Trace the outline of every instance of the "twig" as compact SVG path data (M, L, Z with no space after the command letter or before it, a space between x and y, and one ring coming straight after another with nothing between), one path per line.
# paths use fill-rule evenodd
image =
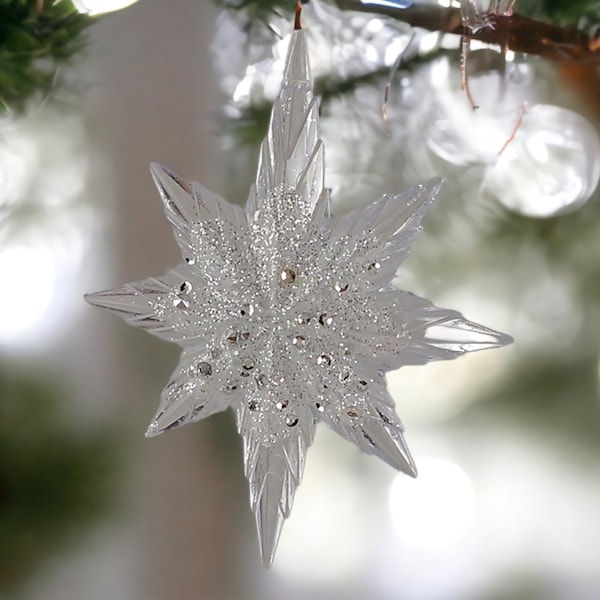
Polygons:
M470 39L466 36L461 36L461 43L460 65L461 77L461 90L465 91L472 108L475 112L479 107L474 100L469 87L467 68L467 58L470 48Z
M497 154L498 159L503 153L506 149L515 138L518 131L522 125L527 106L524 102L521 108L520 114L511 133L509 137L505 142L502 147Z
M403 59L415 36L415 32L412 31L408 42L402 51L400 52L390 70L390 74L387 82L385 87L384 96L384 100L382 106L382 114L384 122L387 122L387 107L389 100L389 96L393 79L402 62Z

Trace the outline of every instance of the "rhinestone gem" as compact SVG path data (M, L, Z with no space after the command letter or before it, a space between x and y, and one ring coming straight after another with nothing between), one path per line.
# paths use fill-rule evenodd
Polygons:
M333 316L329 316L325 313L321 313L319 317L319 323L323 326L328 326L332 325L333 321Z
M254 312L254 306L251 304L247 303L245 304L244 304L240 310L241 317L242 316L252 316Z
M349 370L345 369L339 373L339 379L341 383L347 382L350 378L351 374Z
M199 374L205 377L212 375L212 367L210 363L203 361L197 365L197 370Z
M293 345L297 347L298 348L304 348L306 345L306 338L301 335L297 335L293 337L292 341Z
M233 330L229 330L226 336L226 340L229 344L234 345L238 344L239 342L240 336L239 331L231 329Z
M173 306L184 309L188 309L190 305L189 300L185 297L190 294L192 290L192 284L188 281L184 281L180 286L177 294L173 301Z
M247 377L250 375L250 371L255 368L255 360L250 357L246 357L242 359L242 364L241 362L242 370L241 375L245 377Z
M285 422L288 427L293 427L297 425L298 423L298 418L294 415L288 415L286 418Z
M297 276L296 271L293 269L288 267L281 270L279 274L279 280L282 285L291 284L296 280Z

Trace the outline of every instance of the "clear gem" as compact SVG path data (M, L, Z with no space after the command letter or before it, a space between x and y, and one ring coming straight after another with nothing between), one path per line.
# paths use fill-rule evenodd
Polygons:
M247 303L245 304L244 304L240 310L240 314L243 316L252 316L254 312L254 306L251 304Z
M187 297L191 293L192 289L192 284L188 281L184 281L180 286L176 296L173 301L173 306L184 309L188 309L190 305L190 301Z
M279 280L282 285L289 284L293 283L297 278L297 274L295 270L291 268L285 268L280 271L279 276Z
M226 336L226 340L229 344L233 345L237 345L238 344L240 339L240 335L238 331L231 329L233 330L229 330Z
M254 368L255 364L255 360L249 357L247 357L242 360L242 368L245 370L250 370Z
M197 370L199 374L206 377L212 375L212 367L210 363L203 361L197 365Z
M327 313L321 313L319 317L319 323L323 326L328 326L332 325L333 321L333 317L332 316L328 316Z
M298 423L298 419L296 416L292 414L287 416L285 422L288 427L293 427L297 425Z
M289 402L286 398L285 400L281 400L276 403L276 407L277 409L281 410L287 407L289 403Z
M337 282L335 285L335 290L340 293L347 291L349 286L348 283L342 282Z
M327 365L327 366L331 365L331 358L329 355L324 354L320 356L319 356L317 360L317 364L322 365Z
M316 407L319 412L323 413L325 409L323 405L320 403L316 403Z
M298 348L304 348L306 345L306 338L302 335L297 335L293 337L292 341L293 345L297 347Z

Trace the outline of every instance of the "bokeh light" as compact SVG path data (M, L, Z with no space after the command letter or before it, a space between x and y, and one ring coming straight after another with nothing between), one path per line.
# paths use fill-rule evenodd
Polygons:
M79 12L91 15L92 16L98 15L123 9L136 3L139 0L73 0L73 3Z
M24 246L14 246L0 251L0 276L3 287L3 292L0 296L0 343L17 342L32 332L43 320L52 298L56 281L56 265L49 254L42 247ZM35 282L28 281L25 271L35 272Z
M467 474L456 464L444 458L422 458L418 462L419 477L414 481L399 473L392 481L389 494L389 506L394 526L399 537L412 546L419 548L432 548L449 546L467 534L473 522L475 507L475 496L471 482Z

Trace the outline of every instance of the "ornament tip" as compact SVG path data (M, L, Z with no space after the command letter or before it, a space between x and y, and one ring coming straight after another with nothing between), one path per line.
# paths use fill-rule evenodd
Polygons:
M279 508L272 506L273 502L266 497L262 497L255 514L259 540L259 547L263 565L266 569L271 567L274 559L285 517L281 512Z
M87 293L83 295L84 300L89 304L96 307L105 308L105 305L103 301L103 297L107 295L107 292L96 292L92 293Z
M156 421L153 421L148 427L144 435L145 438L152 438L158 436L163 431L159 431L157 425Z

